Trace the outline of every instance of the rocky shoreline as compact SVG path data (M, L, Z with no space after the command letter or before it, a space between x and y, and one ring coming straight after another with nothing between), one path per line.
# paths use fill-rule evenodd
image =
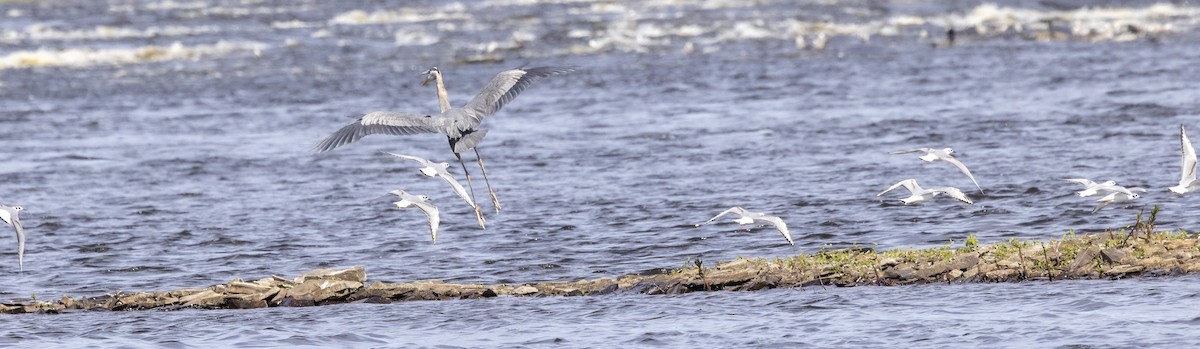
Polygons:
M252 281L236 280L206 288L154 292L116 293L101 296L73 298L68 296L53 301L17 300L0 304L0 312L8 314L114 310L234 309L311 306L356 302L383 303L402 301L488 298L502 296L580 296L618 293L673 294L702 291L751 291L783 287L892 285L1040 280L1089 279L1176 275L1200 272L1200 236L1184 232L1170 233L1143 232L1139 234L1107 233L1080 236L1068 235L1055 241L1011 241L978 246L969 239L966 247L954 248L950 245L920 250L900 249L885 251L862 248L832 250L775 260L739 259L706 267L700 259L689 261L689 266L654 275L626 275L615 278L527 283L516 285L454 284L431 281L368 284L365 270L361 266L338 270L317 269L290 280L275 276Z

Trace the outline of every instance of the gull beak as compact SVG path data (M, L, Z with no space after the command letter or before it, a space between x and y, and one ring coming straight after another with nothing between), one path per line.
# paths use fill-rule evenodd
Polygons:
M423 79L421 83L421 86L425 86L431 81L434 79L434 69L429 69L422 73Z

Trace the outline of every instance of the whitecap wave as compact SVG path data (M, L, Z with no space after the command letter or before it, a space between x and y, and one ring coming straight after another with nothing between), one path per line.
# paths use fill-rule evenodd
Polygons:
M79 47L56 49L41 49L29 51L19 51L0 56L0 69L48 67L81 67L105 65L115 65L178 60L197 60L225 56L240 52L259 55L267 45L253 42L229 42L221 41L214 44L204 45L185 45L177 42L168 46L146 46L130 48L101 48Z

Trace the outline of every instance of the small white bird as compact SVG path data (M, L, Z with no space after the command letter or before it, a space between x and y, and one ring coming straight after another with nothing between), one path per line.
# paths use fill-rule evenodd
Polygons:
M1110 180L1102 183L1097 183L1088 179L1078 178L1069 178L1064 180L1071 182L1080 184L1085 186L1085 189L1075 193L1081 197L1087 197L1096 195L1101 193L1101 191L1107 192L1111 192L1114 187L1118 187L1115 181Z
M1103 197L1097 201L1098 205L1092 211L1093 214L1109 204L1128 202L1139 198L1141 196L1133 192L1145 192L1145 189L1141 188L1121 188L1126 190L1114 191Z
M913 204L925 201L943 193L962 202L973 205L973 201L963 193L960 189L952 187L944 187L925 189L919 186L915 179L905 179L891 186L878 194L877 197L881 196L899 187L905 187L912 195L899 201L906 205Z
M420 172L428 177L440 177L449 184L454 192L474 209L477 217L478 224L482 229L486 229L485 224L485 220L478 205L472 199L465 189L448 171L449 164L445 162L440 163L436 163L426 159L418 157L387 152L382 153L413 161L422 165Z
M436 244L437 236L437 232L440 222L440 216L437 207L432 204L429 197L424 195L418 196L410 194L402 190L397 189L388 193L398 196L402 199L393 203L399 208L407 208L416 207L425 213L428 217L431 235L433 243Z
M25 235L23 230L23 226L18 216L19 212L24 209L20 206L12 206L12 207L0 204L0 218L6 223L10 225L15 229L18 245L18 258L20 271L23 271L23 255L25 248Z
M974 177L966 166L952 155L955 151L951 148L936 149L930 148L918 148L918 149L895 151L890 154L904 154L918 152L925 152L926 154L917 158L926 162L933 162L939 160L941 160L949 163L956 167L959 171L968 176L977 187L982 194L984 192Z
M780 217L768 215L764 213L754 212L750 212L740 207L733 207L722 212L704 223L696 224L697 227L708 224L727 214L735 213L741 216L733 221L743 225L753 224L757 222L761 224L772 224L777 229L790 244L794 246L794 243L786 224Z
M1181 148L1182 152L1181 169L1181 177L1178 185L1167 188L1172 192L1180 195L1200 189L1200 181L1197 180L1197 175L1196 171L1197 165L1197 156L1194 148L1187 135L1183 125L1181 125Z

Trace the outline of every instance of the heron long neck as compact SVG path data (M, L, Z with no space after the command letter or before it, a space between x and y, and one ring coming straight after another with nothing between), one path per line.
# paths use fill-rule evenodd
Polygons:
M448 94L444 85L442 77L439 71L434 73L434 74L439 102L440 107L440 111L443 113L451 109L450 103L448 99Z

